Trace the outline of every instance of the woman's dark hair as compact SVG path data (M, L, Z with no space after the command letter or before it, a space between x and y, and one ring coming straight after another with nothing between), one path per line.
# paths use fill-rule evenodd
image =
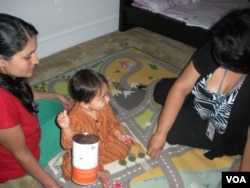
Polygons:
M107 80L102 74L91 69L82 69L73 75L69 82L69 91L70 93L72 98L77 101L82 102L89 103L97 94L101 92L103 85L103 84L107 84L108 87L108 82Z
M11 15L0 13L0 56L7 61L11 59L15 54L23 50L26 46L28 41L32 37L38 35L38 32L34 26L28 23L21 19ZM0 73L0 87L4 88L10 92L19 99L19 100L29 112L36 113L37 111L36 107L33 104L33 94L31 89L27 82L27 78L18 78L14 79L6 74Z
M213 33L212 44L212 52L214 57L218 64L233 71L238 72L250 74L250 8L246 9L234 10L230 12L221 19L212 29Z

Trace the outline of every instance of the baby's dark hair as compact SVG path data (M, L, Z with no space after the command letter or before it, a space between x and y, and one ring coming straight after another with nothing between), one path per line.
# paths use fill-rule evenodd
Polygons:
M215 59L218 64L230 70L237 72L246 73L250 74L250 7L245 9L240 9L234 10L230 12L221 19L212 29L213 33L212 44L212 52Z
M71 96L75 101L89 103L97 94L101 93L102 87L103 89L103 84L107 84L109 87L108 82L104 75L91 69L82 69L73 75L69 82L69 92Z

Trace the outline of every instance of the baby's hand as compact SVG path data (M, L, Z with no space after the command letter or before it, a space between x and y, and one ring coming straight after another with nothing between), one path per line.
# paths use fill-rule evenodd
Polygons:
M106 170L98 170L98 175L99 177L103 188L108 188L110 183L110 172Z
M133 140L131 136L127 134L122 134L120 138L120 140L124 142L126 145L134 143L133 142Z
M129 144L133 144L133 140L131 136L130 138L125 139L124 143L127 145Z
M57 119L57 123L62 129L67 128L69 128L70 124L68 115L67 114L66 110L64 110L64 111L58 114Z

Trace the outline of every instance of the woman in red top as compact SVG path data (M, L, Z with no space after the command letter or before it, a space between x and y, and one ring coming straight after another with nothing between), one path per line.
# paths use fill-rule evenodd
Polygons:
M43 105L42 102L35 104L34 100L43 99L56 99L61 102L65 110L69 110L72 106L71 101L65 97L55 93L51 93L32 91L26 79L31 77L35 66L39 61L36 55L37 41L37 30L30 24L16 17L1 13L0 16L0 123L0 187L3 188L19 187L21 182L27 182L27 186L32 187L40 187L40 183L47 188L57 188L62 186L46 172L39 163L40 153L40 149L39 144L41 144L40 138L45 128L39 125L38 116L41 116L39 111ZM50 143L59 141L51 139ZM42 116L44 118L47 112L45 111ZM107 172L107 181L108 183L109 175ZM56 124L49 124L52 126Z

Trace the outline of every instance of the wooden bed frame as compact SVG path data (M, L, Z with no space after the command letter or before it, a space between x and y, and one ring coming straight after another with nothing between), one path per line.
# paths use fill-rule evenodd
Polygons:
M173 39L187 44L197 48L206 42L209 38L210 34L209 30L206 30L202 28L196 27L186 26L185 23L166 16L151 12L137 7L131 6L132 0L120 0L120 8L119 27L119 31L125 31L132 28L137 27L141 27L146 29L160 34Z

